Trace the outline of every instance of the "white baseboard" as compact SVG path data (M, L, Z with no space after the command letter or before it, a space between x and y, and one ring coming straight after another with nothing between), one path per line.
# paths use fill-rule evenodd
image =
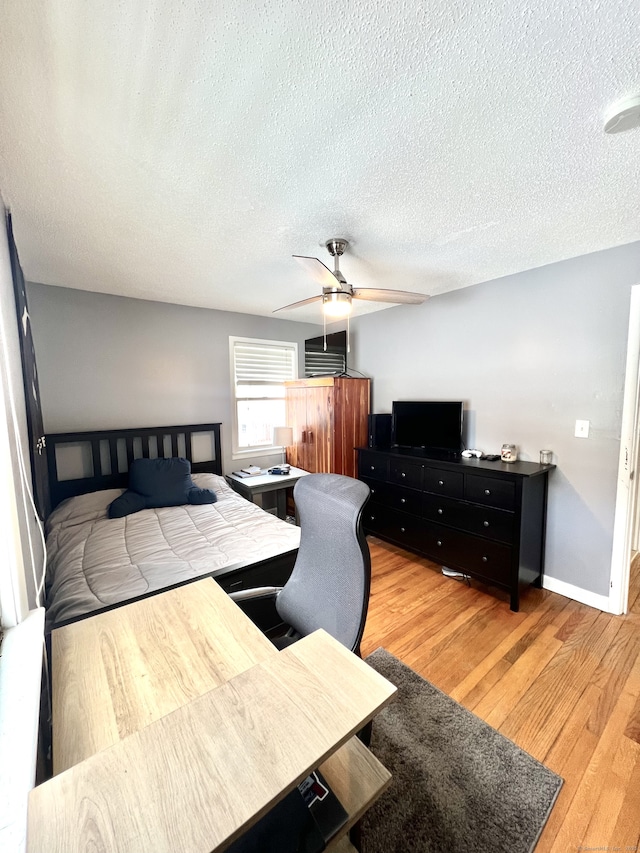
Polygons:
M26 618L16 626L6 630L2 642L2 653L0 657L0 798L0 849L6 853L22 853L26 847L27 805L28 793L35 783L36 762L43 658L44 609L40 608L30 612Z
M609 597L594 593L571 584L548 576L543 576L543 588L604 612L611 613L612 611Z

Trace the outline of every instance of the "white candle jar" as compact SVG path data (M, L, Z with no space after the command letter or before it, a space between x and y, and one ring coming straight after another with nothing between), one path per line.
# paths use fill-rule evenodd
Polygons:
M516 445L506 443L502 445L501 452L501 462L515 462L517 459Z

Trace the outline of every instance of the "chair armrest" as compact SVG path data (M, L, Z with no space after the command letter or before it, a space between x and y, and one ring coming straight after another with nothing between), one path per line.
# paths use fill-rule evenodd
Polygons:
M245 590L241 590L228 593L229 597L234 601L237 602L253 600L260 598L276 598L283 587L266 586L264 587L258 587Z

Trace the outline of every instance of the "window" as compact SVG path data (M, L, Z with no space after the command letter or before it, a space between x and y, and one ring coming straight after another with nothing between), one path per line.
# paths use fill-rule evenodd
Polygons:
M297 378L297 343L230 337L230 356L234 406L233 441L233 455L273 449L273 428L286 424L285 390L284 381Z

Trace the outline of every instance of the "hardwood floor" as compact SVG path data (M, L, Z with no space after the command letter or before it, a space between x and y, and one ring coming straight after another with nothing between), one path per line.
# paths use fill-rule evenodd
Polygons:
M536 853L568 853L581 850L640 851L640 554L635 557L629 598L630 610L628 616L612 616L547 591L531 588L523 596L520 613L510 612L507 594L442 576L439 566L370 537L373 572L369 613L362 646L363 657L382 646L564 778L564 785L536 849Z

